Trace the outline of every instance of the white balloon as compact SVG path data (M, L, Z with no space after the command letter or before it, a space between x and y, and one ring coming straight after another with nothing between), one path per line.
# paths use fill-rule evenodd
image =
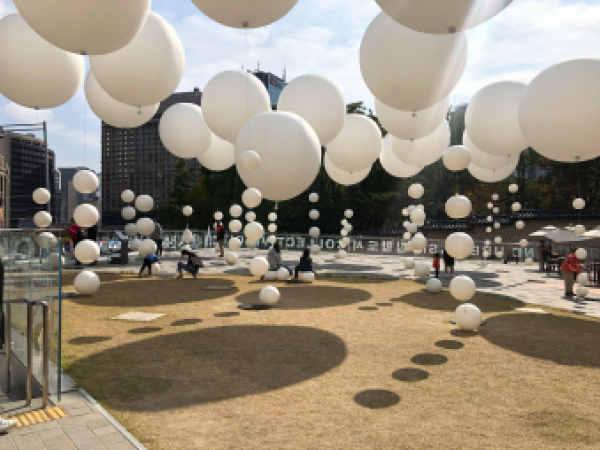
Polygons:
M136 238L129 241L129 249L132 251L138 251L141 241L141 240Z
M311 227L309 230L309 234L311 237L315 239L319 237L320 233L320 229L317 227Z
M498 207L494 207L493 209L493 213L496 214L500 213L499 212L499 208Z
M583 209L585 206L585 202L584 200L580 198L576 198L573 202L572 204L574 209Z
M429 276L430 270L431 270L429 264L421 262L415 265L415 276L420 278L424 278Z
M342 219L340 223L342 224L340 225L346 225L348 222L348 220L344 218L345 219Z
M313 182L317 176L321 165L321 148L316 134L304 119L292 113L286 112L266 112L250 119L243 127L236 142L236 158L249 149L254 149L260 156L262 161L259 168L251 172L236 164L237 170L242 180L246 185L259 189L265 199L276 201L283 201L293 198L305 191Z
M182 214L187 217L191 216L193 213L193 209L191 206L187 205L182 208Z
M236 253L232 252L226 252L225 255L225 260L228 265L234 265L236 264L238 260L238 256Z
M497 236L494 238L494 242L497 244L500 244L502 242L502 238L501 236Z
M486 241L485 239L484 245L489 247L491 244L491 242L488 238Z
M112 98L105 92L97 81L91 69L87 74L84 85L85 96L90 107L94 113L99 119L108 124L118 128L136 128L148 122L155 114L159 107L159 103L147 106L139 107L129 105L120 102Z
M243 212L243 211L240 205L236 204L235 204L231 206L229 211L231 216L235 218L240 217Z
M42 232L36 237L36 241L37 245L41 248L48 249L56 246L56 245L58 241L54 234L53 234L49 232Z
M579 248L575 251L575 255L578 259L582 260L587 258L587 251L583 248Z
M259 114L270 111L270 100L266 89L257 77L244 71L238 70L230 70L219 73L208 82L202 94L202 108L206 122L213 133L225 140L234 143L243 127L250 119ZM242 153L236 151L236 161ZM244 150L254 150L257 146ZM245 133L250 133L250 129L246 129Z
M182 234L182 241L186 243L191 243L193 240L193 235L190 229L185 229Z
M404 267L409 270L414 268L415 266L415 261L411 258L405 258L403 261Z
M460 301L465 301L469 300L474 296L476 291L476 287L474 281L470 277L466 276L457 276L452 279L449 285L450 292L452 296L456 299Z
M260 165L261 161L260 155L254 151L248 150L242 153L239 157L238 164L244 169L248 171L253 171L257 169ZM234 153L235 149L234 147ZM234 154L235 159L235 153Z
M277 271L268 271L264 274L264 278L262 278L266 281L273 281L277 280Z
M587 287L583 286L579 286L578 288L577 286L576 293L577 297L584 298L588 295L589 291L589 290Z
M422 233L418 233L413 236L411 241L413 250L422 250L426 247L427 243L427 239L425 237Z
M314 209L310 211L309 214L310 219L315 220L316 220L319 218L320 214L318 210Z
M455 219L461 219L467 217L471 214L472 208L472 203L467 197L462 195L456 194L456 195L448 199L445 205L445 209L446 213L450 218Z
M565 61L547 68L531 81L522 97L519 109L519 121L521 130L528 143L535 151L552 160L564 162L577 162L589 160L600 156L600 129L597 118L600 117L600 59L583 58Z
M527 143L520 129L518 117L519 104L527 85L524 83L512 81L500 81L488 85L479 91L471 100L468 106L465 117L465 124L468 131L469 137L478 148L489 154L499 156L519 153L528 147Z
M322 146L329 144L343 129L346 118L346 103L342 91L334 81L321 75L303 75L292 80L284 89L279 98L277 107L278 111L288 111L296 114L306 120L316 133Z
M430 278L426 283L426 290L430 293L440 293L442 289L442 282L437 278Z
M457 259L461 259L469 257L472 253L474 248L474 242L472 238L467 234L463 232L456 232L449 235L446 239L444 248L449 255Z
M219 211L216 211L213 216L215 220L220 221L223 219L223 213ZM216 229L216 223L214 228Z
M345 259L347 256L347 252L344 250L339 250L337 256L341 259Z
M410 240L412 235L411 234L411 233L407 231L403 235L403 239L408 240Z
M499 195L497 194L492 194L492 200L494 201L498 201L499 199Z
M261 191L255 188L247 188L242 194L242 201L244 205L248 208L255 208L259 206L262 201L262 196Z
M240 239L236 237L233 237L229 239L228 244L228 248L233 251L236 251L240 249L242 244L242 243Z
M256 277L260 277L266 274L269 268L269 264L267 260L263 257L254 257L250 263L249 268L252 275Z
M277 237L274 235L270 235L267 239L267 241L271 244L275 244L276 241L277 243Z
M314 272L299 272L299 279L301 282L310 283L314 282L315 278L315 276Z
M254 222L256 219L256 214L252 211L248 211L245 216L247 222Z
M139 195L135 200L135 206L139 212L149 212L154 206L154 200L148 195Z
M376 114L383 128L390 134L398 138L407 140L414 139L420 139L434 132L445 118L448 113L449 107L449 97L445 97L444 99L430 107L419 111L405 111L392 108L376 98L375 101Z
M327 146L327 153L332 163L340 169L352 173L361 171L371 166L377 159L381 152L381 133L375 122L367 116L360 114L348 114L342 130Z
M122 209L122 215L123 219L128 220L132 220L135 218L136 212L135 208L134 208L130 206L127 206Z
M475 305L471 304L461 304L455 311L454 315L454 319L457 325L461 330L468 331L477 331L482 322L483 317L481 311Z
M491 170L483 169L474 165L472 161L467 168L471 175L477 179L481 181L489 183L493 183L501 181L507 178L515 171L518 164L518 158L515 161L502 168L498 169Z
M34 202L41 205L46 204L50 201L51 197L50 193L47 189L43 188L38 188L36 189L35 189L32 195Z
M135 197L135 195L132 190L127 189L122 192L121 197L122 201L126 203L130 203L134 201Z
M43 0L39 1L23 0L15 0L15 5L21 15L38 34L51 44L66 51L78 54L95 55L110 53L120 49L129 43L141 29L147 18L150 8L151 0L129 0L125 2L118 0L94 0L90 1L72 0Z
M426 216L426 215L423 211L419 209L415 209L410 215L410 218L412 222L418 226L423 226L425 222Z
M508 189L510 193L514 193L518 192L518 188L519 189L517 184L511 184Z
M138 250L139 254L144 257L153 254L155 254L157 250L157 246L153 239L144 239L139 243Z
M271 233L275 233L277 230L277 225L274 223L272 223L268 225L268 231Z
M584 232L585 234L585 226L580 224L579 224L575 226L574 226L573 230L576 235L583 235Z
M137 233L143 236L147 236L151 235L155 228L155 224L153 220L149 218L145 217L138 219L136 223L136 229Z
M348 231L348 232L352 231L352 225L348 223L344 225L344 230Z
M229 229L231 232L236 233L240 232L243 226L241 221L237 219L236 219L229 221Z
M212 171L223 171L231 167L235 162L235 148L233 144L220 138L220 137L212 133L212 138L211 143L208 149L200 155L197 159L201 165Z
M411 198L416 199L417 199L421 198L424 194L424 188L421 184L417 183L411 185L408 189L408 194Z
M83 270L74 278L73 285L76 291L81 295L92 295L97 292L99 288L101 283L99 278L97 274L91 271Z
M354 213L353 212L351 209L348 209L344 211L344 214L345 218L350 219L352 218ZM346 225L348 224L343 224Z
M84 73L84 57L66 52L49 43L32 30L19 14L12 14L1 18L0 23L0 87L0 92L11 101L26 107L39 109L54 108L67 102L75 95L83 81Z
M512 163L519 158L520 152L508 155L495 156L487 153L478 148L472 141L466 130L463 134L463 144L469 151L471 158L471 163L476 166L481 168L490 170L495 169L499 169Z
M406 227L407 231L411 233L416 233L417 231L417 225L414 223L411 222L406 225Z
M526 266L530 266L533 265L533 259L531 258L526 258L524 262L524 263Z
M520 211L522 207L520 203L519 202L515 202L511 205L511 209L515 212Z
M435 105L448 95L458 82L465 68L467 55L467 41L464 33L455 33L451 35L439 36L417 32L399 24L382 12L371 23L364 34L360 50L360 62L362 75L369 89L375 97L392 108L408 111L419 111Z
M522 247L527 247L529 245L529 241L528 243L527 239L522 239L519 241L519 245Z
M585 285L589 283L589 278L587 274L588 273L581 272L577 277L576 281L580 284Z
M290 276L290 274L286 268L284 267L282 267L277 270L277 278L279 281L283 281L287 280Z
M96 207L90 204L82 204L77 206L73 212L73 218L77 225L84 228L88 228L92 227L98 223L99 219L99 213Z
M346 236L348 235L348 231L346 229L342 229L340 232L340 233L342 236Z
M451 171L459 171L463 170L467 168L471 161L471 156L468 149L464 146L460 145L452 146L445 150L442 157L444 166Z
M523 229L525 225L524 222L519 220L519 221L516 222L515 225L517 229Z
M85 194L93 193L97 190L99 185L99 181L97 175L93 172L89 170L79 170L74 176L72 180L73 187L80 193Z
M391 175L401 178L408 178L413 176L420 172L421 168L407 165L398 158L393 151L391 141L393 137L389 132L382 141L382 149L379 157L382 167Z
M314 244L310 246L310 250L311 254L316 255L318 255L319 254L321 250L319 245L318 244Z
M177 157L186 159L197 158L207 151L212 141L212 133L208 127L203 117L201 108L197 105L192 103L176 103L168 108L162 115L158 127L160 138L163 144L168 151Z
M244 228L244 235L248 241L257 241L263 237L264 233L264 229L262 225L258 222L249 222Z
M324 158L324 168L328 175L332 180L338 184L346 186L353 185L359 183L365 179L369 174L371 170L371 166L361 171L352 173L344 171L336 167L331 161L329 157L328 152L326 152Z
M496 0L492 2L477 0L454 0L450 2L443 0L375 0L384 12L399 23L414 30L424 33L437 34L444 34L467 30L489 20L499 13L510 4L513 0Z
M162 269L161 266L158 262L156 263L151 264L152 271L152 275L154 276L159 275Z
M263 304L271 306L279 302L281 295L278 289L273 286L266 286L261 289L259 295L259 299ZM194 0L197 1L199 0Z
M100 249L96 242L86 239L81 241L75 246L74 251L74 255L77 260L84 264L90 264L96 261L100 255Z
M391 140L392 149L397 157L406 164L416 167L423 167L437 161L448 147L450 140L450 129L447 121L445 119L436 130L431 134L423 138L412 141L399 139L394 137Z
M52 217L48 212L44 211L39 211L33 216L33 220L36 225L37 226L41 228L45 228L49 226L52 222Z
M341 239L342 245L343 243L346 248L351 243L351 239L348 237L344 237Z
M124 229L124 233L128 236L135 236L137 233L137 229L136 224L132 223L129 223L125 225Z
M409 216L409 213L408 208L403 208L402 211L402 215L405 216Z
M319 200L319 195L316 193L311 193L309 196L309 202L314 203L318 202Z
M493 222L493 217L491 216L487 216L486 220L488 221L486 222Z
M486 250L487 251L483 251L482 255L484 259L489 257L490 255L488 251Z
M140 32L124 47L114 52L89 58L91 68L99 84L108 95L119 102L135 106L148 106L161 102L174 92L183 77L185 66L185 54L183 46L175 30L166 20L151 10Z
M277 220L277 214L275 212L271 212L270 214L269 212L268 219L269 221L274 222Z
M298 0L256 0L239 2L239 0L192 0L196 7L206 15L220 24L235 28L253 28L262 27L270 24L280 19L288 13L296 4Z

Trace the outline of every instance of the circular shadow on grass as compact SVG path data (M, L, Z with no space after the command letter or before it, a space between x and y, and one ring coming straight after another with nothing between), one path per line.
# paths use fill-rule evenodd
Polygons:
M298 285L292 286L277 287L281 295L281 300L272 309L296 310L342 306L363 302L371 298L371 294L364 290L343 287L331 286ZM252 291L240 295L235 299L240 303L252 303L257 301L259 297L259 291Z
M440 365L448 362L448 358L445 355L437 354L424 353L416 355L411 358L411 362L415 364L431 366L434 365Z
M395 405L400 402L400 396L393 392L381 389L374 389L370 390L366 390L359 393L354 396L354 401L361 406L372 409L376 409L387 408Z
M404 368L396 371L392 374L392 377L397 380L405 382L413 382L420 381L424 380L428 378L430 374L426 371L421 369L415 368Z
M69 373L93 396L111 408L130 411L152 411L169 410L263 393L283 388L320 376L342 364L348 351L343 340L334 334L314 327L254 325L232 325L154 336L102 351L76 361L69 367ZM152 376L162 376L162 383L153 383Z
M83 337L79 337L68 340L69 344L78 345L83 345L92 344L100 342L103 342L112 339L110 336L81 336Z
M465 346L462 342L454 340L442 340L435 342L435 346L445 349L461 349Z
M485 328L480 335L494 345L531 357L554 362L561 365L600 368L600 353L599 348L600 322L577 317L542 314L513 313L488 317Z
M202 319L197 319L192 318L188 319L185 319L177 320L171 323L171 326L180 326L193 325L202 322Z
M128 330L128 333L133 334L144 334L157 332L161 330L163 328L157 327L139 327L141 328L137 328Z
M215 317L231 317L240 315L240 313L238 312L223 312L219 313L215 313L214 316Z
M364 307L359 307L358 310L365 311L374 311L378 310L378 308L373 306L362 306Z
M423 291L416 291L393 299L389 301L402 303L419 308L438 311L454 312L458 306L464 303L455 299L448 291L433 295ZM480 294L476 294L471 301L484 313L507 311L511 310L509 304L510 300Z

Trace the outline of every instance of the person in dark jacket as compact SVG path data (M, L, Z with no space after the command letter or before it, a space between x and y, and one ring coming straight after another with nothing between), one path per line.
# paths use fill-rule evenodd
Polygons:
M454 272L454 270L455 258L448 254L446 250L444 248L443 253L443 255L445 275L447 275L448 269L450 269L451 276L453 276Z
M217 224L216 232L217 234L217 241L220 251L220 257L224 257L224 249L225 231L226 231L224 226L222 222L220 220Z
M314 272L312 264L312 260L310 256L310 252L309 249L305 249L301 258L299 265L295 267L295 273L294 280L298 280L299 272Z
M182 250L181 253L181 260L186 256L188 257L187 263L181 262L183 261L178 262L177 270L179 274L178 279L183 278L183 272L184 270L189 273L192 273L195 279L200 268L204 266L202 261L200 257L196 254L188 250Z
M141 277L142 273L146 267L148 270L148 276L152 276L151 270L152 266L152 264L157 263L159 262L159 258L156 254L152 254L146 256L143 261L142 267L140 269L139 273L139 277Z

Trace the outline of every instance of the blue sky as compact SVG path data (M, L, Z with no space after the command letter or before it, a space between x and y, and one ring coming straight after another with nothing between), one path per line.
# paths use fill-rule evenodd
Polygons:
M541 70L559 61L580 57L600 57L600 2L596 0L514 0L510 6L494 19L468 32L469 52L467 67L451 98L452 103L466 102L482 87L491 82L508 79L528 82ZM297 6L283 19L267 27L248 31L248 67L254 69L260 60L260 68L280 76L286 64L288 80L305 73L316 73L331 77L341 86L347 102L363 101L372 108L374 100L361 78L358 55L361 38L367 26L380 11L374 0L299 0ZM245 58L244 31L229 28L214 22L205 16L188 0L153 0L152 9L170 22L179 34L186 51L186 72L178 90L202 89L211 77L223 70L240 67ZM86 165L100 171L100 122L86 105L82 88L69 103L50 111L34 111L15 105L0 95L0 124L49 120L49 146L57 152L58 167ZM12 0L0 0L0 17L15 12Z

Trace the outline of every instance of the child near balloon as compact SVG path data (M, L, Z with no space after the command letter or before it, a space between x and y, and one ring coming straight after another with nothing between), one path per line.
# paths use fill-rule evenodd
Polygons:
M152 264L159 262L159 257L154 254L150 254L152 255L148 255L144 258L143 263L140 269L138 277L139 276L140 278L145 268L149 269L148 270L148 276L152 276L151 270L152 266Z
M435 270L435 278L439 278L440 260L439 255L440 254L436 252L434 255L433 262L433 267Z

